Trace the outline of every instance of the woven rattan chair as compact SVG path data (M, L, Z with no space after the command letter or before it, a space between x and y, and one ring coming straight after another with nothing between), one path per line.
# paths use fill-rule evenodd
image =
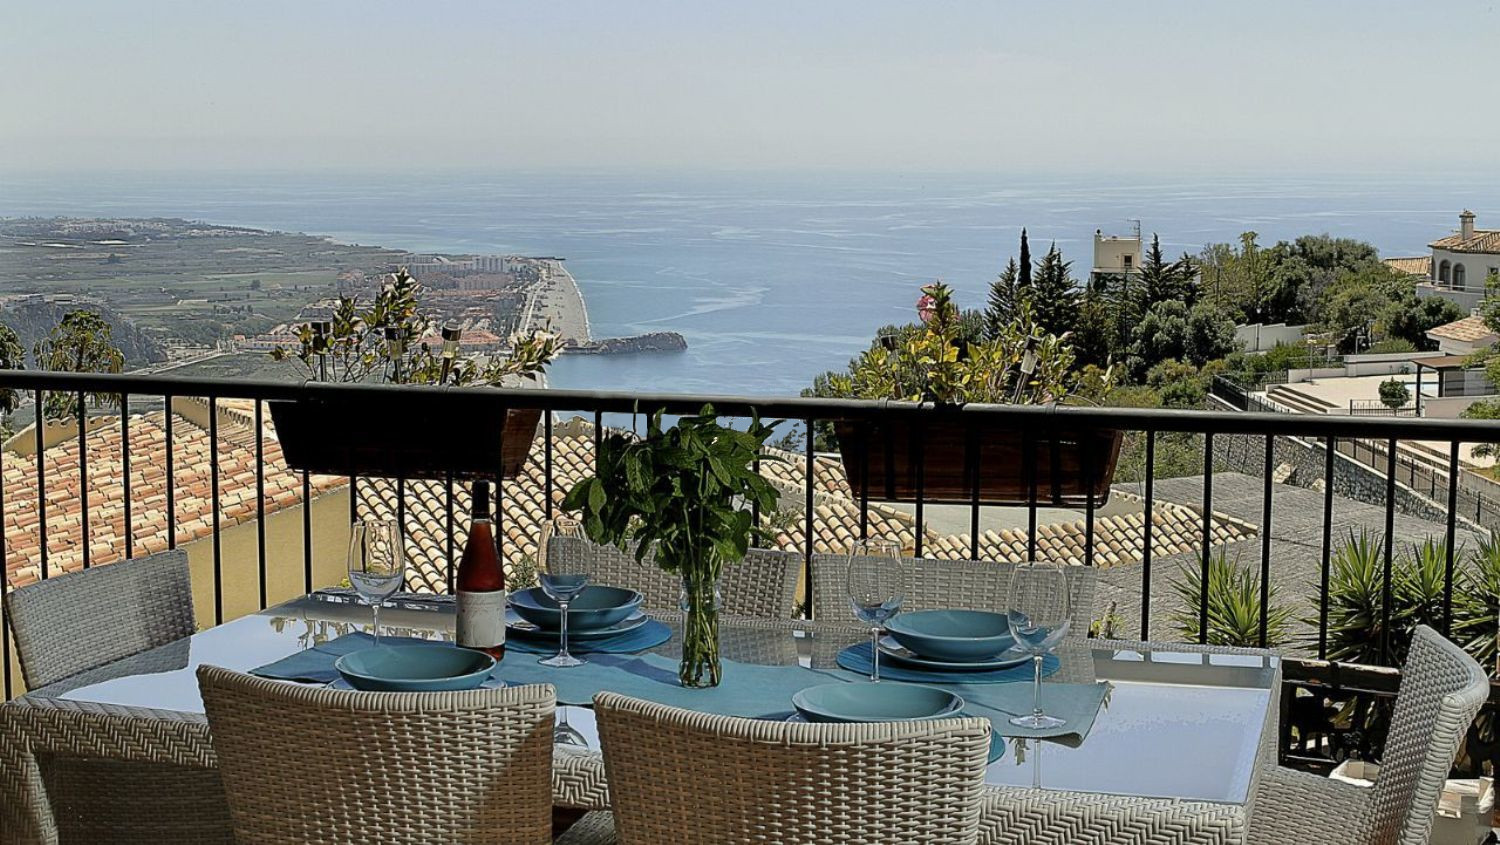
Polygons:
M197 675L238 841L261 843L513 843L523 845L551 842L551 776L554 694L550 686L536 685L487 690L422 693L371 693L291 685L203 665Z
M989 722L971 718L910 723L844 724L795 724L703 714L602 692L594 700L619 841L625 845L734 845L772 842L805 845L863 845L867 843L939 845L977 841L980 799L990 740Z
M185 638L196 630L186 552L175 550L60 575L6 594L5 614L12 631L27 687L34 689L88 673L105 673L112 662L149 652L169 661L186 658ZM85 712L64 714L41 709L26 714L32 722L65 715L78 721L69 730L79 737L64 747L39 741L30 751L45 791L33 793L33 800L46 802L52 823L39 822L41 807L29 808L33 818L26 826L47 829L54 823L61 842L99 842L226 841L231 837L222 789L215 770L197 765L139 762L121 746L121 737L110 720Z
M910 558L911 578L901 609L907 611L953 608L1004 611L1014 564L985 561ZM847 559L843 556L819 554L813 560L814 614L821 621L852 622L846 584ZM1093 567L1071 566L1066 568L1073 609L1073 630L1080 636L1087 631L1092 617L1097 573Z
M730 615L788 620L796 615L795 596L803 562L802 555L774 550L751 549L743 561L725 566L721 580L722 611ZM644 606L650 609L678 610L682 583L680 578L659 568L649 557L638 564L633 556L614 548L575 538L553 538L553 554L583 557L590 582L638 590L645 596Z
M1416 845L1427 842L1441 791L1467 731L1489 693L1489 682L1480 666L1459 647L1424 625L1417 627L1402 675L1378 776L1372 789L1277 767L1262 775L1250 818L1250 843L1321 842L1354 845Z
M5 614L12 631L27 688L34 689L193 634L195 627L187 554L180 549L61 575L10 592L4 599Z

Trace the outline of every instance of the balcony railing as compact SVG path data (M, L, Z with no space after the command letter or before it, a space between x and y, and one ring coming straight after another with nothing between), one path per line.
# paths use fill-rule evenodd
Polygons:
M932 420L938 412L948 419L981 420L1031 437L1056 429L1114 429L1128 433L1121 473L1143 510L1138 558L1113 595L1116 606L1134 609L1132 629L1112 633L1158 640L1179 638L1181 628L1161 618L1160 601L1173 594L1178 566L1162 563L1153 543L1163 449L1193 449L1202 471L1188 477L1201 486L1201 499L1180 504L1196 513L1193 554L1200 578L1197 640L1209 641L1208 572L1218 544L1214 470L1238 449L1259 453L1249 461L1263 502L1257 534L1259 644L1266 645L1271 599L1278 442L1315 456L1322 502L1318 536L1305 543L1318 549L1318 583L1277 583L1283 596L1303 593L1311 616L1304 645L1287 654L1281 744L1283 759L1318 767L1355 746L1368 754L1373 738L1357 731L1310 741L1299 689L1315 690L1318 696L1389 697L1400 679L1394 669L1329 662L1331 556L1343 523L1335 508L1335 492L1349 489L1343 461L1358 463L1377 478L1384 521L1376 529L1384 541L1380 608L1381 653L1391 658L1393 566L1397 512L1408 513L1414 501L1441 514L1446 553L1438 628L1448 634L1453 625L1457 530L1481 531L1490 514L1460 511L1460 444L1500 440L1496 425L1480 421L1084 407L968 406L938 410L926 403L550 390L465 390L468 412L496 415L514 407L544 409L540 459L545 516L553 514L557 480L554 430L564 412L590 419L596 445L608 415L691 414L710 403L722 415L790 420L807 435L793 459L800 464L800 506L788 528L800 528L805 584L813 583L821 475L827 476L828 456L817 453L812 433L828 421ZM121 430L120 478L133 479L130 429L138 411L192 398L206 410L208 488L213 620L221 623L236 607L265 608L277 592L318 588L312 507L301 507L300 550L268 534L267 441L268 401L355 398L387 402L392 409L451 393L449 388L249 381L0 371L0 387L18 391L40 408L47 393L72 394L77 401L78 517L82 568L96 565L92 536L106 528L124 538L124 558L155 549L136 541L142 533L131 483L125 483L118 526L91 519L87 438L102 414ZM49 487L46 433L38 426L32 454L0 453L0 474L9 477L11 462L34 461L35 524L17 525L5 489L0 486L0 556L7 561L7 591L13 568L34 566L39 579L56 575L47 534L56 527L47 509L72 491ZM176 447L184 424L164 415L166 547L178 546L182 478L204 472ZM221 495L221 452L230 447L253 453L254 511L246 493L226 504ZM1101 517L1091 496L1082 509L1082 566L1105 565L1095 525ZM1397 445L1406 440L1447 443L1446 459L1424 464L1421 478ZM1026 557L1046 556L1038 530L1039 508L1034 481L1022 531ZM968 557L981 558L983 505L941 505L951 522L953 508L967 509ZM924 555L926 529L938 506L925 504L919 481L913 510L915 555ZM437 488L446 493L446 584L450 590L455 563L453 481ZM224 541L226 513L233 509L239 522L255 522L254 542L237 535L232 550ZM303 472L286 494L305 504L313 500L314 480ZM35 533L36 560L18 559L6 545ZM871 501L856 496L859 535L871 530ZM809 594L802 608L809 618L839 616L840 609L815 607ZM221 405L237 405L245 425L222 424ZM227 595L226 576L254 585L250 595ZM358 478L349 477L349 519L359 514ZM20 691L7 658L3 680L7 699ZM1492 765L1500 750L1491 745L1471 765ZM406 479L394 479L405 528ZM91 393L118 397L104 409L85 401ZM441 436L441 432L407 432L409 437ZM1143 457L1139 472L1126 471L1136 457ZM1 653L10 655L8 627ZM977 466L977 475L1002 468Z

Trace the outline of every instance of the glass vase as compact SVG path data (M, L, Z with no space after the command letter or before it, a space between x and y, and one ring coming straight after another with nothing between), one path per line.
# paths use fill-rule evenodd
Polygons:
M679 677L682 686L690 688L702 688L718 686L721 678L721 668L719 634L719 610L721 602L718 579L707 575L684 575L679 605L683 611L682 650Z

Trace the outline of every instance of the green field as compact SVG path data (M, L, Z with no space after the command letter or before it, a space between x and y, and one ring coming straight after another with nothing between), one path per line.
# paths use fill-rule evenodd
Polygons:
M402 261L404 253L379 248L338 244L314 236L205 225L179 220L100 220L0 218L0 295L35 294L75 294L99 299L154 338L205 344L234 333L255 334L293 318L305 304L335 294L340 273L358 271L373 276Z

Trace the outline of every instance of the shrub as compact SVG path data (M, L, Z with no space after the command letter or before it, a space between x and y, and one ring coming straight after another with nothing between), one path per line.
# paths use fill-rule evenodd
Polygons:
M1258 646L1260 625L1260 574L1252 567L1229 561L1222 547L1210 558L1208 570L1208 644L1220 646ZM1181 570L1184 577L1175 582L1174 588L1187 609L1172 616L1174 625L1190 642L1199 640L1199 618L1202 606L1202 574L1199 567L1185 564ZM1292 618L1291 612L1278 601L1278 589L1273 582L1268 592L1267 631L1266 645L1273 647L1288 642Z
M1405 382L1399 379L1393 378L1382 382L1379 386L1379 397L1381 402L1393 410L1403 407L1411 400L1411 392Z

